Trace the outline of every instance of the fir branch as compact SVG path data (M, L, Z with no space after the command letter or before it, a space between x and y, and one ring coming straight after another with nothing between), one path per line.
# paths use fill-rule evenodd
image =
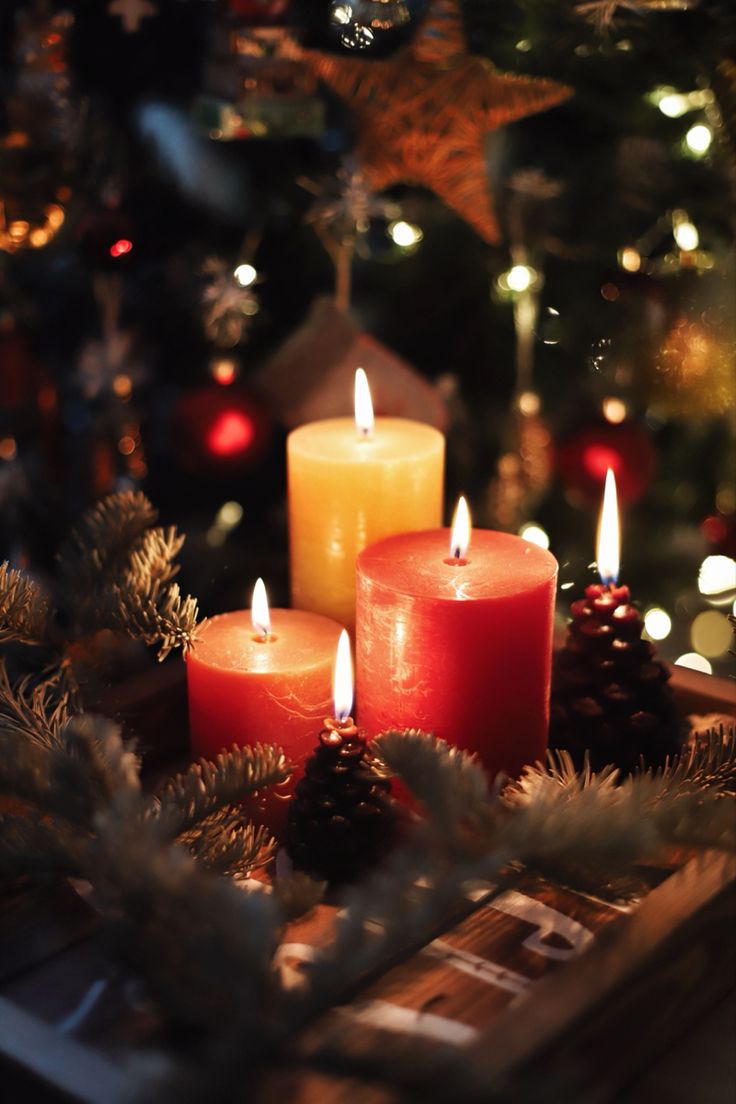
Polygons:
M287 779L291 772L281 749L268 745L254 745L242 748L233 747L231 751L219 754L214 762L203 759L191 765L187 771L172 778L157 799L149 806L148 817L155 819L164 838L174 839L187 831L219 810L243 800L247 795L263 788L279 784Z
M718 729L712 728L688 743L674 763L663 770L662 777L668 791L691 789L696 790L707 789L736 797L736 729L732 725L727 731L721 723Z
M34 686L30 678L25 678L13 687L10 682L4 660L0 657L0 740L7 739L32 742L46 748L59 747L62 743L61 731L69 716L69 695L62 687L63 680L59 672Z
M90 631L106 627L116 628L134 638L159 647L158 659L162 660L176 647L188 648L195 638L198 610L196 599L182 596L174 578L179 570L174 561L185 539L172 528L153 528L157 515L151 504L140 492L110 495L88 513L65 547L60 558L60 574L67 602L79 627Z
M217 874L242 877L250 874L253 870L266 864L273 856L277 842L271 837L267 828L245 820L237 807L230 806L219 810L200 822L195 827L180 835L178 840L202 866Z
M77 529L73 531L60 553L59 564L62 584L68 593L78 596L86 606L108 580L113 579L124 570L131 550L146 531L156 521L157 512L142 492L122 492L106 497L85 514Z
M140 764L130 746L123 741L119 726L106 718L88 714L81 714L70 719L63 732L64 742L63 753L54 756L59 774L67 768L68 777L76 779L80 791L86 798L91 816L96 810L112 803L124 804L137 813L141 791L139 774Z
M37 584L17 570L10 567L6 560L0 566L0 643L15 641L30 644L36 644L44 640L48 631L49 613L48 603Z
M450 834L462 824L471 823L485 813L489 795L488 778L477 759L419 730L410 729L402 731L389 731L378 736L371 746L389 772L398 775L416 798L422 803L428 815L441 831Z
M190 1025L216 1039L231 1025L238 1031L241 1053L251 1057L265 1042L271 980L271 961L276 945L279 922L278 908L270 893L245 893L226 879L213 876L199 866L182 848L161 845L150 822L136 823L103 816L99 819L96 880L119 910L127 954L143 972L153 994L171 1022Z
M86 869L85 856L86 840L64 823L30 810L22 815L0 815L0 881L13 881L20 877L54 874L58 876L83 876Z
M110 622L134 639L138 639L149 645L159 645L158 660L163 661L173 649L180 647L186 651L195 642L198 617L198 602L191 596L182 597L178 584L173 583L166 587L159 579L129 573L122 584L117 585L111 590Z

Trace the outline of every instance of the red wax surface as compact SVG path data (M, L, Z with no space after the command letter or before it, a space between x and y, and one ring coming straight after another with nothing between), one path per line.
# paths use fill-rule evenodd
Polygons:
M418 727L480 756L489 772L517 775L525 765L543 757L547 746L553 619L558 564L552 554L516 536L475 529L464 565L447 564L450 536L448 529L401 534L370 545L357 559L356 701L358 721L371 737L388 728Z
M286 787L280 787L280 797L287 798L301 774L304 760L317 744L325 717L332 714L331 688L336 649L341 626L321 615L295 610L271 609L272 637L264 642L252 629L250 610L222 614L204 622L194 648L186 655L191 745L194 757L214 758L222 749L259 743L280 745L296 770ZM281 816L269 804L265 819L278 831Z

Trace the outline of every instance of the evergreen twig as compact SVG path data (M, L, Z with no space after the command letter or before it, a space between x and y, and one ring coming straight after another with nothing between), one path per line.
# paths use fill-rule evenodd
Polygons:
M36 644L43 641L48 630L49 610L47 600L36 583L17 570L10 567L6 560L0 566L0 643L15 641L30 644Z
M200 822L197 826L181 834L177 840L204 866L216 873L232 876L244 876L250 874L253 870L266 864L273 856L277 844L265 826L257 826L245 819L236 807L229 806L219 810Z
M108 496L87 513L60 554L60 577L67 606L82 632L107 627L117 628L134 638L159 647L158 658L163 661L174 647L188 648L195 638L198 615L197 601L192 597L182 595L174 579L179 569L174 562L185 539L172 528L153 527L158 514L141 492L125 492Z
M256 745L242 748L234 747L228 752L219 754L214 762L203 759L191 765L187 771L172 778L149 809L149 816L155 818L164 836L174 839L222 808L233 804L253 792L282 783L289 777L290 768L281 749L270 745Z
M0 739L7 738L22 741L30 741L46 748L58 747L62 742L61 731L69 716L69 701L67 692L62 688L63 681L59 672L34 686L30 678L23 679L15 687L10 684L4 660L0 657Z

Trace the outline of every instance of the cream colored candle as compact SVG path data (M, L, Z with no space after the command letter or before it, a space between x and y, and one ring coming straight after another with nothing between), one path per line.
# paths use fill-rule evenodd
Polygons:
M290 433L287 444L292 606L329 616L353 631L355 616L355 560L365 546L393 534L438 527L441 521L444 471L444 436L432 427L401 418L373 418L364 372L356 372L356 416L330 419L304 425Z

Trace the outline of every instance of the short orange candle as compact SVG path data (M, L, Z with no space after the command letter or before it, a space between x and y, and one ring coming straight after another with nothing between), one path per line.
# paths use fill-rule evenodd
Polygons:
M234 744L242 746L264 743L281 746L295 771L286 788L280 788L283 796L289 795L325 716L330 713L332 670L341 627L333 621L320 615L297 610L258 608L256 594L253 611L242 610L215 616L202 624L196 643L187 655L187 673L191 746L194 757L212 758ZM258 594L266 598L259 579Z

